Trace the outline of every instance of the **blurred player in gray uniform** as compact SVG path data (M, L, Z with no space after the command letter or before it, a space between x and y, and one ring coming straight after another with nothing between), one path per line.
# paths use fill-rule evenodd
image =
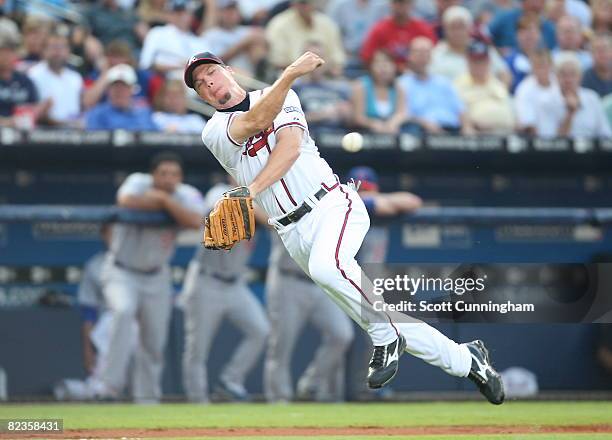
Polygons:
M246 278L248 271L247 264L254 248L254 241L243 241L227 252L199 248L189 266L183 289L181 301L185 312L185 349L183 359L183 370L184 388L189 401L208 403L208 385L206 365L213 340L222 320L226 317L243 332L244 337L223 369L219 379L219 385L224 394L235 400L248 400L249 396L244 385L245 379L262 353L269 330L269 325L262 306L247 285ZM230 186L226 184L217 184L208 191L205 201L206 209L212 209L215 203Z
M313 359L297 383L297 393L300 398L312 397L319 401L335 401L344 399L344 359L346 351L353 338L352 323L348 317L303 271L289 255L277 234L271 234L271 250L266 282L266 303L271 325L271 330L265 362L264 385L266 399L271 402L283 402L292 400L294 395L291 374L291 359L296 343L305 324L309 321L320 331L322 339Z
M386 260L389 241L389 228L376 223L375 218L393 216L414 211L422 206L422 200L417 196L408 192L397 192L383 193L379 192L379 181L378 176L374 169L366 166L361 166L350 169L347 178L360 183L358 192L363 201L370 216L373 220L369 230L356 257L360 264L383 264ZM366 368L356 368L351 376L349 393L358 399L371 398L373 393L383 397L393 392L389 387L379 390L372 390L367 387L363 380ZM359 357L363 357L365 365L373 344L369 338L362 338L363 342L358 340L355 344ZM357 366L362 365L358 361Z
M85 380L75 379L63 379L54 386L54 395L57 400L88 400L94 398L100 385L100 373L106 361L109 348L109 331L111 316L107 309L103 293L101 277L105 260L108 256L106 249L92 256L85 264L77 293L77 299L82 319L81 336L84 368L88 375ZM101 227L101 235L106 248L110 245L111 233L111 226L106 224ZM133 322L134 331L131 335L131 353L136 348L137 340L137 328L135 322Z
M172 304L172 291L169 262L174 253L176 235L179 228L200 228L204 208L203 199L199 191L193 187L182 183L182 163L180 157L172 153L160 153L152 159L151 174L139 173L131 174L119 188L117 198L119 206L128 208L153 211L164 210L176 221L177 226L152 226L132 224L116 224L113 228L111 247L103 275L104 293L112 317L110 333L110 349L107 362L100 374L105 388L99 393L101 397L113 398L118 396L124 387L130 355L129 337L132 320L137 319L140 335L140 343L134 359L134 374L133 393L135 401L143 403L157 402L161 396L161 377L164 353Z

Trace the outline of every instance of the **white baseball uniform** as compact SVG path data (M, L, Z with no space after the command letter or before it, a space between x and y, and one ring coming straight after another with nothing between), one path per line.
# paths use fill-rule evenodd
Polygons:
M405 336L408 352L454 375L464 377L468 375L471 364L471 356L467 347L451 340L429 325L415 320L410 323L395 323L387 313L375 311L362 287L362 271L355 258L371 222L363 202L353 187L341 184L325 160L320 157L317 147L309 134L307 125L297 93L290 91L279 114L275 118L271 127L242 143L231 140L229 128L239 107L215 112L202 132L203 142L233 178L242 185L249 185L263 168L276 145L277 132L287 127L300 127L303 131L299 157L281 179L256 196L256 202L266 211L291 257L346 313L368 332L375 345L388 345L398 338L399 331ZM314 208L297 222L283 226L276 220L300 206L304 201ZM247 97L249 108L263 95L263 89L249 93ZM313 196L322 188L329 192L320 200Z
M208 398L208 385L206 365L213 339L222 321L225 317L243 332L244 336L228 363L224 366L221 376L226 381L243 386L246 378L263 351L269 330L269 325L263 307L246 284L247 264L254 248L254 241L242 241L229 252L210 250L200 246L189 266L185 280L181 300L185 314L185 349L183 357L183 373L184 389L189 400L193 402L206 402ZM212 209L216 201L231 187L224 184L217 184L207 192L205 205Z
M133 393L135 400L143 402L160 400L161 394L161 377L165 347L172 304L172 291L169 262L174 253L177 226L164 227L118 223L113 226L111 245L103 276L104 293L112 318L110 337L110 349L105 367L101 375L105 384L117 392L123 389L130 356L129 340L132 320L137 319L140 333L140 344L135 355ZM180 184L171 196L184 207L200 214L204 212L203 198L198 190L186 184ZM142 195L153 188L152 175L135 172L127 178L118 191L119 195Z
M293 389L291 375L291 360L294 348L305 324L309 321L321 332L321 343L317 350L313 359L298 382L298 389L313 390L315 399L321 401L335 401L344 399L344 361L346 352L353 338L353 327L347 316L302 270L288 254L283 244L276 234L271 234L271 250L266 281L266 304L271 325L271 329L264 369L264 390L267 401L290 401L293 397Z

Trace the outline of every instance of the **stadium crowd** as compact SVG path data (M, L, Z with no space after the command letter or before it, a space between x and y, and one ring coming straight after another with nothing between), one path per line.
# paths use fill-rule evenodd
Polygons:
M270 0L8 0L0 2L0 124L26 130L36 126L88 129L160 130L170 132L200 132L205 123L201 105L180 82L184 64L194 53L211 50L248 81L272 82L278 72L305 50L317 51L328 63L296 87L311 126L318 129L352 128L377 133L414 133L506 134L518 132L540 136L609 137L612 117L612 2L608 0L295 0L288 1Z

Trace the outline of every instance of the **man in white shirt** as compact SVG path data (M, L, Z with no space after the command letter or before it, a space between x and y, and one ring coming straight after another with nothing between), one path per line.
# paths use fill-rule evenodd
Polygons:
M64 35L54 34L48 38L44 52L45 60L32 67L28 73L30 79L34 82L41 100L50 100L50 106L46 117L48 125L69 125L75 122L81 111L81 97L83 89L83 80L79 74L66 66L70 52L68 40Z
M139 63L140 69L152 69L162 73L182 69L186 60L190 57L193 52L202 49L202 41L193 34L190 29L192 15L188 8L187 2L183 0L172 0L171 5L171 22L164 26L155 27L149 31L144 41Z
M544 118L538 118L538 109L543 109L545 113L553 111L553 106L556 105L556 98L559 92L556 77L553 73L550 53L546 49L542 48L537 51L531 56L530 60L532 68L532 74L523 80L516 89L514 103L518 127L524 133L533 137L538 133L549 132L553 132L555 128L547 128L548 121Z
M555 69L558 81L558 86L551 82L544 81L543 85L535 86L527 84L526 87L533 87L533 90L539 90L538 95L528 96L529 88L517 90L517 111L520 125L524 128L533 127L532 134L542 137L551 137L566 136L584 138L610 137L612 133L598 95L591 90L580 87L582 74L578 57L573 52L563 52L558 57L555 63ZM539 83L545 78L538 78ZM539 74L543 77L544 73Z
M558 77L560 94L558 100L557 110L554 115L558 121L557 135L561 136L582 137L592 138L597 137L603 137L608 138L612 136L612 132L599 97L594 91L581 87L582 72L579 58L572 52L566 52L559 55L555 63L556 72Z

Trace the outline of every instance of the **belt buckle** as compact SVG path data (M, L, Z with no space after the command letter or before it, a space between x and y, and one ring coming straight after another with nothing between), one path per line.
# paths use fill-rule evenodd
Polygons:
M299 218L297 212L297 208L296 210L291 212L288 214L287 214L286 218L292 223L293 223L300 219Z

